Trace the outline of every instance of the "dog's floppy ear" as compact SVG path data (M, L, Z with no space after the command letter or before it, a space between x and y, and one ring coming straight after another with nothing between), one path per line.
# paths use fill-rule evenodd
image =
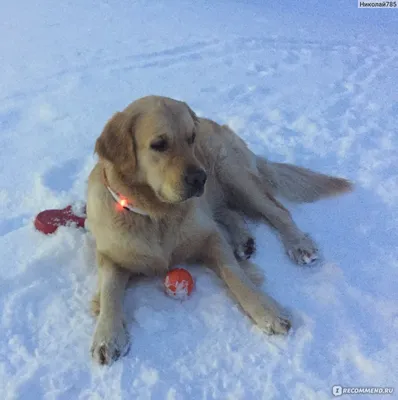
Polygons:
M189 107L187 103L185 103L186 107L187 107L190 114L194 122L195 128L199 122L199 120L195 112Z
M135 118L132 117L122 112L117 112L106 124L99 138L96 140L95 151L99 156L115 165L121 172L126 174L134 172L136 165L136 158L134 140L134 132Z

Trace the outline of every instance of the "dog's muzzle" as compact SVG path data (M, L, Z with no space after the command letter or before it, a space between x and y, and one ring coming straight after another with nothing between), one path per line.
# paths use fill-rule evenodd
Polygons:
M189 166L186 171L185 176L185 182L186 192L188 197L200 196L203 194L205 185L207 179L207 175L205 171L201 168L193 166Z

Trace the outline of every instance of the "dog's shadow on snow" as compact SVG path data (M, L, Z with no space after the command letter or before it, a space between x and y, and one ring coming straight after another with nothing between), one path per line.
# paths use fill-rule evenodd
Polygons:
M82 169L82 161L77 159L72 159L63 163L58 166L55 166L45 173L43 177L43 181L46 186L52 190L56 192L61 192L70 190L73 186L78 174Z

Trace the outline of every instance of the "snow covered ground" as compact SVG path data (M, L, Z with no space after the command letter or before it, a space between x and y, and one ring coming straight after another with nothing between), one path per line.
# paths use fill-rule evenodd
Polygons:
M65 2L16 0L2 3L0 27L0 253L0 398L5 399L313 399L332 398L331 386L397 386L398 338L398 10L359 10L355 0L322 3L314 0L279 2L243 1L196 2L172 1L116 1L72 0ZM264 288L292 313L294 327L288 337L267 337L254 327L228 297L222 283L207 269L191 268L197 287L190 300L181 303L165 296L160 280L142 280L127 291L126 308L132 340L130 354L109 368L97 367L90 359L89 349L94 323L88 309L96 278L92 239L85 232L65 227L49 238L33 230L32 221L38 211L84 201L87 175L94 164L93 145L107 119L134 99L147 94L159 94L186 100L197 113L231 125L259 155L349 177L358 184L355 193L321 203L291 207L294 217L303 230L311 232L323 250L323 262L312 268L300 268L290 263L274 233L264 226L254 227L259 249L255 259L269 278Z

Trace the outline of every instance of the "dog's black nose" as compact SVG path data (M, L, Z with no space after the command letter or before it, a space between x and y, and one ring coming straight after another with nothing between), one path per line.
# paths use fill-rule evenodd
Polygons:
M186 171L185 176L185 181L187 185L198 192L203 190L207 177L206 172L201 168L200 168L193 166L189 166Z

